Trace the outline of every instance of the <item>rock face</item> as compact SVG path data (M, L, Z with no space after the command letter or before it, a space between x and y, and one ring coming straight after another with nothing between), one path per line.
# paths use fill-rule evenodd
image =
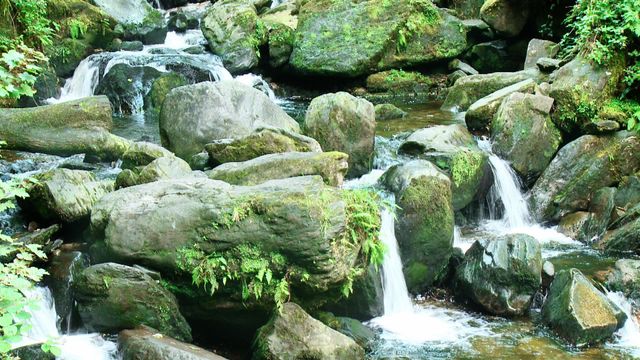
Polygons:
M357 177L368 172L372 166L375 137L375 113L374 106L369 102L363 99L357 98L345 92L326 94L313 99L307 110L304 126L307 135L317 140L325 151L340 151L349 155L349 166L348 177Z
M472 104L467 111L465 115L465 121L469 129L474 130L480 130L488 128L497 111L504 99L515 92L526 93L533 93L535 89L536 83L531 79L527 79L499 90L486 96ZM547 113L551 110L549 109Z
M281 312L275 315L269 322L258 331L254 344L254 350L253 359L275 360L296 359L310 359L327 360L334 359L357 360L364 358L364 351L355 341L323 324L309 315L297 305L293 303L285 303Z
M531 190L530 203L532 211L538 220L549 221L557 221L563 216L574 211L587 209L591 195L600 188L610 186L620 181L622 177L635 173L640 167L640 158L628 154L637 154L640 149L640 138L636 135L622 131L608 136L601 136L585 135L564 146L560 150Z
M549 114L553 104L553 98L541 95L525 94L517 92L508 96L501 104L491 124L492 148L495 154L509 161L516 172L529 184L533 184L547 167L561 144L562 138L560 131L554 125Z
M529 70L512 73L507 72L473 75L458 79L455 83L449 90L446 98L442 106L443 109L448 109L457 108L462 111L466 110L474 103L484 97L506 87L528 79L534 79L538 76L535 70Z
M256 185L271 180L310 175L320 175L326 184L332 186L341 186L348 168L347 155L339 152L323 152L317 153L288 152L265 155L245 162L235 162L223 164L206 173L210 179L221 180L234 185Z
M146 44L159 44L163 43L167 33L167 28L162 15L158 10L153 9L149 3L144 0L93 0L94 4L99 7L106 13L115 19L122 27L124 38L128 40L139 40Z
M391 191L395 193L397 204L400 208L395 226L395 231L404 264L404 272L409 290L416 293L431 285L442 277L446 269L453 250L454 215L452 206L451 183L448 177L438 170L436 166L425 160L415 160L404 164L392 167L383 175L381 182Z
M260 91L231 80L213 83L207 82L175 88L167 95L162 108L160 119L160 133L163 146L172 151L178 156L188 161L191 156L200 152L206 144L218 139L237 138L249 135L256 129L267 126L271 126L299 133L299 125L264 94Z
M142 97L146 95L145 90L151 89L152 82L161 75L160 71L152 67L146 66L130 66L127 64L116 64L111 69L101 80L94 92L99 95L106 95L117 112L124 114L130 114L137 111L143 111L142 104L136 104L134 100L139 93L142 93Z
M266 40L266 30L263 25L259 28L257 24L258 19L254 5L248 2L218 1L210 7L201 22L201 28L213 52L221 56L225 67L232 73L242 73L258 65L259 57L258 47Z
M627 318L623 311L596 288L592 284L578 269L571 269L558 272L550 287L547 298L542 309L543 321L559 335L571 343L577 345L600 343L610 338L616 330L623 326Z
M454 210L460 210L470 203L485 184L485 178L490 172L487 155L479 149L472 136L463 125L439 125L418 130L411 134L400 147L398 151L403 154L421 157L431 161L447 172L452 181L453 202Z
M215 141L206 145L204 149L208 152L210 162L215 165L231 162L240 162L250 160L264 155L277 153L292 152L321 152L322 150L319 143L315 139L302 135L281 129L273 128L262 128L247 136L237 139L224 139Z
M28 211L33 211L40 218L48 222L61 222L70 223L88 219L94 204L107 193L113 191L114 185L112 181L100 181L91 173L87 171L64 169L60 168L36 175L37 182L28 189L29 197L21 201L23 208Z
M608 67L595 67L587 60L578 56L557 71L555 80L549 89L549 96L555 99L555 110L552 115L553 120L562 131L569 133L579 130L583 130L593 119L605 101L618 94L618 85L623 76L624 65L618 64Z
M92 158L108 161L112 161L121 157L130 145L129 141L109 133L112 127L112 111L108 98L104 96L97 96L51 105L19 109L0 109L0 137L7 143L3 147L9 149L37 152L63 156L85 153ZM23 131L26 127L30 131Z
M640 217L627 223L612 231L606 233L602 240L600 242L598 246L606 250L619 251L632 251L637 253L640 252Z
M557 43L547 40L536 39L532 39L528 44L527 53L526 59L524 65L524 69L536 68L537 64L539 60L545 58L549 58L553 59L558 53L560 49Z
M484 2L480 11L480 18L500 34L505 36L512 37L518 35L524 27L527 21L530 11L530 1L499 0L488 0Z
M119 345L123 360L224 360L225 358L191 344L184 343L160 333L154 329L144 326L134 329L120 331L118 338Z
M295 41L289 63L295 71L307 75L354 77L392 68L425 64L441 60L454 58L466 49L466 30L461 21L427 1L414 2L406 0L394 0L390 1L374 0L355 3L343 0L337 1L323 0L306 3L301 7Z
M467 252L461 265L457 268L455 280L456 290L460 295L470 300L481 307L489 313L504 316L517 316L524 315L528 310L534 295L538 290L541 284L542 259L541 254L541 248L536 239L528 235L520 234L511 234L492 240L476 241Z
M610 272L607 278L606 283L609 289L613 291L622 291L626 296L636 300L640 299L640 260L625 259L616 260L615 266L612 272Z
M159 329L162 333L184 341L191 341L191 331L189 326L178 310L178 305L175 297L140 269L113 263L105 263L88 267L74 283L74 289L79 312L84 324L91 330L111 332L134 327L144 324Z
M163 74L154 80L148 93L143 100L146 108L156 112L159 112L168 93L174 88L189 84L189 80L184 76L182 74L170 72L170 73Z

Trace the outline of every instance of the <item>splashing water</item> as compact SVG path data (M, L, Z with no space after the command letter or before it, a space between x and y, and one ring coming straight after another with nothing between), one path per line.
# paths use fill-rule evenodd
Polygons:
M607 296L610 300L621 308L626 315L627 319L623 327L614 334L614 341L606 344L606 347L620 349L631 354L635 357L640 357L640 326L637 319L632 310L633 308L632 303L626 298L622 292L607 292Z
M254 74L250 73L248 74L240 75L235 78L235 80L240 82L248 86L256 88L261 91L265 93L272 101L277 103L278 101L275 94L269 85L267 81L265 81L261 76Z
M118 355L116 343L103 339L99 334L91 334L61 335L57 327L57 316L51 294L50 289L43 287L37 287L27 294L28 298L37 302L37 308L30 310L32 327L21 343L17 344L14 348L51 341L61 349L61 355L56 359L63 360L84 360L88 359L97 360L116 360Z

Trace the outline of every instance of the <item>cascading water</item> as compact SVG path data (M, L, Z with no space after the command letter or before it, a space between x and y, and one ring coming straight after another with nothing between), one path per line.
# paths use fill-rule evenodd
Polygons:
M632 311L633 307L630 301L620 292L607 292L607 296L610 300L621 308L626 315L627 319L623 327L616 332L614 336L615 340L607 344L608 347L625 349L627 351L632 353L634 357L640 357L640 325L637 318Z
M117 344L111 341L104 340L99 334L86 334L64 335L60 333L57 327L57 317L50 290L44 287L36 287L26 295L38 305L30 310L32 327L28 333L23 337L23 341L15 346L15 348L49 341L61 349L61 355L56 358L60 360L116 360L118 357Z

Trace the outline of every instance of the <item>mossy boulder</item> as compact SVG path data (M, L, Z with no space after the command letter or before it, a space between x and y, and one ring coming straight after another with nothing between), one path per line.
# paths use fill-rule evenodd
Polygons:
M305 134L317 140L324 151L340 151L349 155L349 166L348 177L358 177L368 172L371 168L373 159L375 135L375 110L373 104L364 99L358 98L344 92L326 94L315 98L311 102L307 110L304 123Z
M175 155L168 150L158 145L147 142L134 142L123 155L121 169L133 169L140 166L144 166L161 157L170 157Z
M559 222L557 230L564 235L576 240L586 239L585 231L591 215L588 211L577 211L563 216Z
M226 360L223 357L189 343L183 343L147 326L140 326L134 329L129 329L121 331L118 336L119 349L122 355L122 360Z
M372 0L355 3L343 0L337 1L323 0L304 3L300 10L299 20L290 64L294 71L307 75L354 77L396 67L426 64L455 57L466 49L466 30L459 19L436 7L429 1L390 0L392 1Z
M621 259L616 261L614 268L608 275L606 281L607 287L612 291L619 291L624 293L628 297L634 300L640 300L640 260L628 259Z
M270 180L309 175L320 175L326 184L333 186L341 186L348 168L347 155L339 152L285 152L265 155L243 162L229 162L216 167L207 172L208 177L215 180L221 180L234 185L256 185Z
M274 68L278 68L286 65L289 61L290 55L293 50L294 36L295 30L284 24L272 22L264 22L268 30L268 57L269 65Z
M408 288L411 292L418 293L440 280L446 271L453 249L454 211L452 204L451 182L447 176L439 170L436 166L425 160L416 160L390 168L380 180L385 186L396 195L396 203L399 207L395 231L403 261L404 272Z
M402 118L406 116L408 113L404 111L396 106L392 104L379 104L374 106L375 112L376 121L382 121Z
M152 326L167 335L183 341L191 341L191 329L179 311L177 302L174 296L143 271L137 268L113 263L105 263L91 266L84 270L73 285L79 312L85 326L94 331L112 332L144 325Z
M122 63L113 66L110 70L100 81L95 90L96 95L106 95L117 113L124 114L138 113L144 111L144 104L139 101L146 96L156 79L160 77L162 73L153 67L147 66L132 66Z
M243 73L258 65L260 55L258 47L266 42L266 27L259 19L254 5L249 2L219 1L209 8L201 22L201 29L212 51L222 57L225 67L232 73Z
M605 250L623 252L631 252L640 253L640 216L634 220L627 222L615 229L606 233L600 241L598 242L597 247ZM636 208L636 211L640 210Z
M160 157L154 160L144 167L131 169L127 169L121 172L116 179L116 189L167 179L176 179L194 176L188 163L185 161L172 155L173 156Z
M499 90L484 97L473 103L468 109L465 115L465 122L468 128L472 130L485 130L489 128L492 120L496 114L504 99L510 95L517 92L524 93L533 93L537 84L531 79L527 79Z
M634 155L640 151L640 138L635 134L622 131L611 135L603 136L585 135L573 141L561 148L547 168L536 182L531 191L530 206L535 217L540 221L557 221L568 213L587 209L592 195L601 188L616 184L624 177L632 174L640 169L640 158Z
M224 139L215 141L206 145L205 148L208 154L210 162L215 165L231 162L240 162L250 160L264 155L277 153L292 152L321 152L322 150L318 142L312 138L282 129L272 128L262 128L256 130L256 132L241 138L235 139Z
M456 211L465 207L474 199L477 193L482 192L487 182L487 177L491 172L489 166L487 154L479 149L473 137L463 125L439 125L414 131L400 146L399 153L422 158L430 160L450 176L453 195L453 206Z
M83 98L67 102L31 108L15 109L0 109L0 136L6 143L3 148L67 156L78 154L87 154L89 158L112 161L121 157L130 145L130 141L111 134L112 123L111 106L107 97L101 96Z
M172 89L189 84L189 80L183 75L178 73L170 72L161 75L154 79L152 83L149 91L145 96L144 100L145 108L158 114L167 95Z
M531 9L530 1L495 0L486 0L480 10L480 18L484 21L501 35L509 37L517 36L523 29L528 20Z
M555 80L551 85L549 92L549 96L555 99L555 110L552 115L553 122L564 132L570 134L585 132L588 125L592 123L604 105L612 98L619 95L621 81L624 75L624 61L618 58L609 66L596 66L582 56L578 56L560 68L556 73Z
M465 111L475 102L499 90L522 81L529 79L536 79L538 75L536 70L526 70L528 71L510 72L503 72L487 74L470 75L457 80L453 86L449 88L447 96L442 106L443 109L457 109L461 111Z
M87 171L64 169L60 168L41 173L34 177L38 181L27 189L29 197L21 200L22 208L33 213L39 218L48 222L58 222L71 223L88 219L94 204L102 197L114 189L113 181L96 179L95 175Z
M550 113L553 103L553 99L543 95L526 94L516 91L504 99L491 123L492 150L498 156L509 161L513 168L527 184L533 184L547 167L562 143L562 135L551 120Z
M547 298L542 309L542 319L556 333L573 345L589 345L603 342L611 338L615 331L622 327L627 319L625 313L604 294L600 291L577 269L561 270L557 273L548 292Z
M484 0L448 0L448 7L454 10L457 16L463 19L479 19L480 15L480 10L483 4L484 4Z
M368 76L366 80L366 86L368 91L375 93L382 92L403 93L426 92L431 88L432 82L430 78L418 72L406 71L394 69L376 73Z
M299 124L260 91L234 80L216 82L207 82L175 88L169 92L163 104L160 116L160 133L162 145L183 159L188 160L203 149L205 145L219 139L239 138L249 135L259 128L268 127L274 127L299 133Z
M492 239L476 241L466 253L463 261L456 270L455 281L455 288L460 297L469 300L480 307L488 313L503 316L521 316L527 314L535 293L539 290L541 283L542 262L541 247L535 238L524 234L512 234Z
M117 31L119 31L125 40L136 40L141 41L146 44L163 44L167 33L167 26L163 16L159 11L155 9L145 0L93 0L94 4L115 19L118 23Z
M352 339L334 330L313 318L295 303L285 303L281 312L275 313L271 320L257 332L253 345L253 359L275 360L296 359L310 359L327 360L334 359L357 360L364 358L364 350Z

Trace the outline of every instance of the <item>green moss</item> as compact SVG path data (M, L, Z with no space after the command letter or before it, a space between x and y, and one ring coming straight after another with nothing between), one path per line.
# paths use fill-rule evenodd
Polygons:
M451 162L451 173L453 182L456 186L460 186L466 183L471 179L475 179L477 176L479 168L483 165L483 157L482 153L473 151L461 151L455 154Z

